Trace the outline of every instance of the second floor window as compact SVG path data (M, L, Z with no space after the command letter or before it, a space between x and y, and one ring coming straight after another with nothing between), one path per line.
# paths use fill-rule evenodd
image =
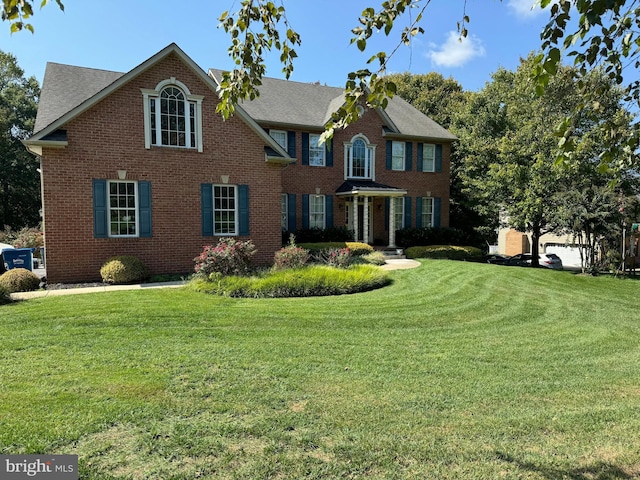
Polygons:
M145 147L158 146L192 148L202 152L202 96L191 95L186 86L174 78L159 83L155 90L142 89L145 102Z
M346 174L347 178L353 178L372 179L373 177L372 165L373 159L373 149L365 142L363 138L356 138L349 147L348 154L348 164Z
M323 144L320 144L320 134L309 134L309 165L314 166L325 166L325 148Z
M392 141L392 170L401 171L405 171L405 143L398 141Z

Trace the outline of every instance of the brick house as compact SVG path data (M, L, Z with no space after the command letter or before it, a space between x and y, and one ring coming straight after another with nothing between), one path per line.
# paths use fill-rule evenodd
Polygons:
M50 283L97 280L101 264L112 255L135 255L142 260L153 274L190 272L204 245L216 243L218 236L232 236L253 241L258 249L257 262L270 263L281 244L282 229L345 226L353 230L359 241L394 246L396 229L408 226L448 226L450 146L454 136L396 96L385 110L363 110L360 121L335 134L331 147L317 144L325 123L342 101L343 89L265 78L259 99L239 105L234 116L225 122L216 112L219 70L204 71L173 43L126 74L50 63L46 67L34 135L24 142L29 150L40 157L45 230L47 277Z

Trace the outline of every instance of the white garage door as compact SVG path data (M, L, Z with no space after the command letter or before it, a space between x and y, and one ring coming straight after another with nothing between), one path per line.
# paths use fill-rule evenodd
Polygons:
M557 255L561 258L564 267L575 267L580 268L581 264L580 249L576 246L572 246L561 244L545 244L545 253L553 253Z

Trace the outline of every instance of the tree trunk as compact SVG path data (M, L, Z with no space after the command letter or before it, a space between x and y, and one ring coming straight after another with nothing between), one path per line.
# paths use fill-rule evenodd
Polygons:
M539 267L539 241L541 234L541 230L540 226L534 226L532 229L531 256L532 254L531 267Z

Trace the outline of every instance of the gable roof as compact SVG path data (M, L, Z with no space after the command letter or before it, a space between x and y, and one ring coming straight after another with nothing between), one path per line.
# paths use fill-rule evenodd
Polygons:
M305 83L265 77L259 89L261 95L253 100L241 103L242 108L259 123L296 127L323 129L333 113L344 103L344 89L312 83ZM397 95L389 100L387 108L379 111L387 128L386 132L397 137L420 137L448 141L458 138ZM222 77L223 70L209 68L209 74L219 83Z
M143 72L172 54L176 54L213 92L217 93L217 85L209 75L202 69L174 43L172 43L127 73L116 72L49 63L45 72L34 134L23 142L33 153L41 154L41 146L66 146L66 136L60 134L59 130L67 123L84 112ZM266 142L272 153L266 156L271 160L281 159L292 161L287 152L256 123L241 107L236 107L236 115Z

